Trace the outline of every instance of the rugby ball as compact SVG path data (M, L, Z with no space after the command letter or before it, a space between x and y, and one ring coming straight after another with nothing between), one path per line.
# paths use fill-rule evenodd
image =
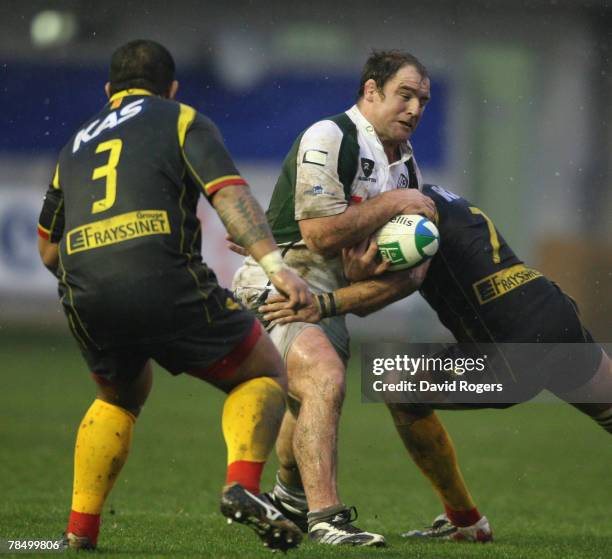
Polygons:
M423 216L401 214L394 217L376 233L376 239L379 255L382 259L390 262L389 271L395 271L404 270L418 265L435 255L439 246L439 233L436 225Z

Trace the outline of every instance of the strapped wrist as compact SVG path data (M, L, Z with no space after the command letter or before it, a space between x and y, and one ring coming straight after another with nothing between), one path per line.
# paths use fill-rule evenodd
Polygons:
M271 278L275 274L286 267L279 249L277 249L262 257L258 262L268 277Z
M337 315L337 308L335 296L333 292L328 292L320 294L316 295L317 304L319 308L321 318L325 318L332 317Z

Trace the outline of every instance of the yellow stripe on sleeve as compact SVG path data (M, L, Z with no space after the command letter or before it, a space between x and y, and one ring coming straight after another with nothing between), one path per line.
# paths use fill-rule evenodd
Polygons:
M53 178L52 183L53 188L58 189L60 188L59 179L59 164L57 164L56 167L55 173Z
M178 121L178 134L179 144L182 150L184 145L186 133L189 128L195 117L196 113L195 109L187 105L180 103L180 111Z

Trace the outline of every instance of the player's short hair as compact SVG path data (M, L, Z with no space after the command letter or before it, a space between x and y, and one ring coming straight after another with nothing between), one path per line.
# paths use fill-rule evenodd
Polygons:
M159 43L149 40L134 40L123 45L114 52L111 58L109 77L111 94L130 88L140 88L148 90L157 95L166 95L175 76L175 64L172 56L168 50Z
M374 50L366 62L362 71L358 93L358 99L364 96L364 85L369 79L373 79L376 83L379 90L382 90L385 84L403 67L407 65L414 66L424 79L430 76L426 68L414 55L404 51L394 50L382 50L378 51Z

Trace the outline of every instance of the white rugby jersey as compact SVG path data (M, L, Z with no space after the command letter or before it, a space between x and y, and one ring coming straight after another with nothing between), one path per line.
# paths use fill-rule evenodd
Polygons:
M390 164L382 144L373 127L354 104L347 112L316 122L297 139L285 160L267 214L269 222L277 242L284 250L284 261L296 270L316 292L332 290L346 285L340 256L326 258L308 250L300 234L298 222L304 219L337 215L344 212L349 204L360 203L381 193L398 188L422 188L422 179L409 141L400 145L400 159ZM264 287L269 281L255 261L249 257L234 278L234 288Z

